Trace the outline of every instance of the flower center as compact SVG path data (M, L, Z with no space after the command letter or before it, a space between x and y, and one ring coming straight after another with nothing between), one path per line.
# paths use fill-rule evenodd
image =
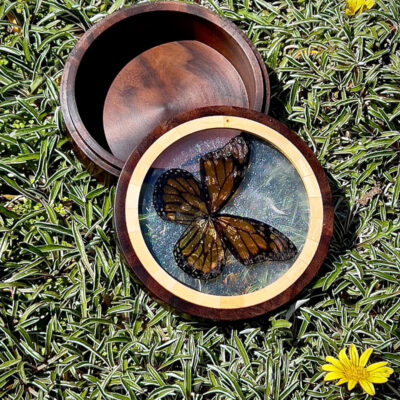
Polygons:
M346 373L349 379L357 381L364 380L368 379L369 375L368 371L363 367L361 367L357 365L352 364L347 370Z

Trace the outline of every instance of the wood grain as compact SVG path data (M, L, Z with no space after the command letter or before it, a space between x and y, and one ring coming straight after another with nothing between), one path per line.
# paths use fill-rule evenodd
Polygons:
M207 106L227 105L245 107L249 107L248 95L244 84L238 72L226 58L209 46L197 41L178 41L157 46L137 56L122 69L111 85L106 98L103 114L105 135L109 146L113 154L120 160L125 161L133 150L142 142L143 138L163 122L183 112Z

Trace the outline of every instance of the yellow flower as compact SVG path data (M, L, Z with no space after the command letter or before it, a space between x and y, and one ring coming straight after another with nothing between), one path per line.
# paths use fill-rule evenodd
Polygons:
M339 379L336 385L347 383L348 390L352 390L358 383L364 391L371 396L375 394L375 390L373 384L385 383L388 379L387 378L393 373L393 369L386 366L388 362L378 362L365 367L372 352L371 348L368 349L359 357L356 347L352 344L349 350L350 359L349 360L346 354L346 349L341 350L339 354L339 360L327 355L326 360L329 364L322 365L322 370L328 372L324 378L325 381L329 381Z
M375 4L375 0L346 0L346 9L345 11L346 15L351 16L356 14L357 12L357 15L361 14L362 12L371 8Z
M22 30L18 24L18 22L12 14L7 14L7 17L9 21L13 26L13 28L12 29L14 33L20 34Z

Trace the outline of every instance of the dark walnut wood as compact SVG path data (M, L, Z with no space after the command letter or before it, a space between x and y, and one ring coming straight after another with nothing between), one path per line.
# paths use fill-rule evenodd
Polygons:
M223 105L238 106L248 108L249 102L246 88L238 72L226 58L209 46L197 41L180 41L167 43L153 48L136 57L122 69L111 85L106 98L103 116L105 136L112 153L120 160L125 161L133 150L143 141L144 137L154 130L157 126L179 114L201 107Z
M107 92L118 73L131 61L145 51L169 42L187 40L197 41L210 47L227 59L237 71L246 89L250 108L258 111L267 112L270 98L268 75L258 52L242 32L231 22L222 18L205 8L197 5L178 2L159 2L139 5L123 9L107 17L86 32L72 51L66 63L63 74L60 95L62 113L66 127L76 145L80 150L80 159L86 158L85 165L93 164L107 175L119 176L124 162L112 154L107 143L103 126L103 110Z
M210 107L194 110L180 115L156 128L127 160L119 179L116 194L114 213L114 221L120 247L127 263L132 273L144 287L150 293L161 303L170 307L185 315L191 315L203 319L217 321L231 321L248 319L256 317L271 311L294 299L312 280L318 271L326 256L333 231L334 216L329 183L323 170L310 148L292 131L288 127L268 116L248 109L232 107ZM131 175L141 156L155 140L171 129L183 123L194 119L214 115L222 115L244 117L266 125L277 131L294 144L304 155L313 171L318 182L323 204L323 223L322 234L315 254L308 266L299 279L283 292L269 300L254 306L239 308L232 310L205 307L199 306L179 298L167 290L147 272L137 259L128 236L127 223L125 216L125 203L127 190Z

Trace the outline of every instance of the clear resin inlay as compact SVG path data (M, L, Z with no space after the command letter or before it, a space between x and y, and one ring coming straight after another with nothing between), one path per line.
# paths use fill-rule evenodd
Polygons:
M249 293L265 287L277 280L293 265L305 242L309 220L309 206L305 189L299 174L285 156L267 142L249 134L242 134L238 131L222 129L197 132L174 143L159 156L150 169L142 186L139 205L140 225L146 243L155 260L174 278L193 289L209 294L227 296Z

